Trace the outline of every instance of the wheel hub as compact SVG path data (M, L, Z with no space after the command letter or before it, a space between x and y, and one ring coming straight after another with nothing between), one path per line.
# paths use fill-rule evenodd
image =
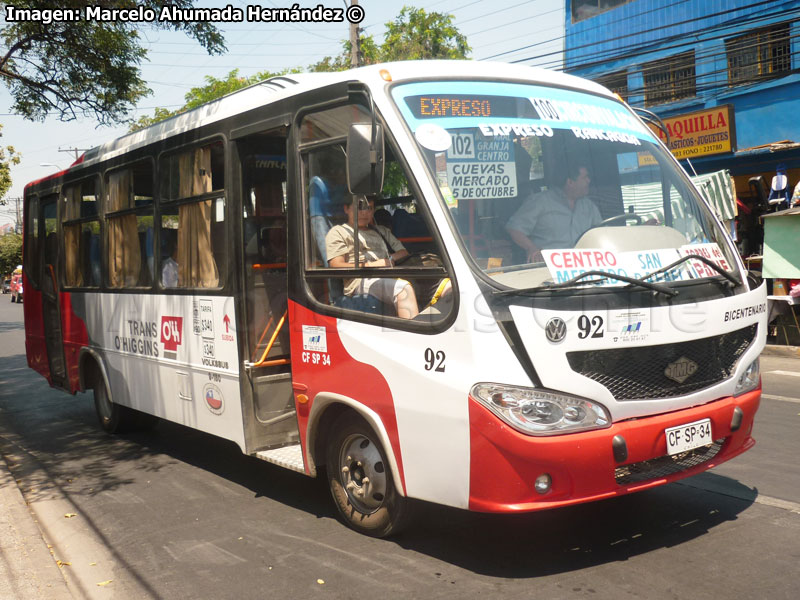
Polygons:
M386 472L382 457L377 447L366 436L355 434L348 437L342 445L339 463L340 480L351 504L360 512L367 514L375 512L383 505L386 489Z

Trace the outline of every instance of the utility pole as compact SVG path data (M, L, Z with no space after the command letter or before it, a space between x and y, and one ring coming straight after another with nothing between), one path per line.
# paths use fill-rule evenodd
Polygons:
M22 209L21 207L22 197L13 197L15 198L6 197L0 201L0 206L3 206L2 212L6 214L10 218L14 219L14 233L21 233L22 227ZM14 203L13 207L9 204Z
M74 147L70 147L66 148L59 148L57 152L61 152L74 153L74 158L76 161L79 157L79 153L82 152L89 150L90 149L82 149Z
M350 36L351 58L350 64L352 69L361 66L361 52L360 43L359 28L357 23L350 23ZM351 6L358 5L358 0L351 0Z
M15 229L15 233L22 233L22 222L21 203L22 197L19 197L14 198L16 205L16 214Z

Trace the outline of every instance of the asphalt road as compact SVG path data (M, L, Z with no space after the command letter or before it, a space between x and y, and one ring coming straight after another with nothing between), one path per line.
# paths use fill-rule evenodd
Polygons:
M695 600L729 598L797 598L800 579L800 359L766 357L762 361L764 396L755 427L756 448L712 471L681 482L617 499L547 512L515 516L482 515L429 505L420 506L421 516L413 529L394 540L375 540L353 533L337 521L326 487L320 482L240 454L235 444L165 422L151 433L110 437L98 429L91 394L72 396L48 388L44 380L26 367L21 306L0 299L0 448L73 590L90 598L477 598L631 598Z

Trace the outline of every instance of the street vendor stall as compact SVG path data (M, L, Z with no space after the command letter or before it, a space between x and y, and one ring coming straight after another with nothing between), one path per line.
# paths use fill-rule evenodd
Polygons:
M763 260L763 277L772 279L772 294L768 297L770 304L770 322L777 318L777 326L782 329L783 341L787 344L800 345L800 324L798 320L798 305L800 305L800 298L791 295L792 281L800 281L800 207L796 207L763 216L765 233Z

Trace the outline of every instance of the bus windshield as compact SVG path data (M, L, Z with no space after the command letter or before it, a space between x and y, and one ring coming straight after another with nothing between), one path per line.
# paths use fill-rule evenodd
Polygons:
M455 226L475 266L504 288L529 289L560 284L583 286L619 286L631 283L616 277L585 276L593 270L655 283L696 280L735 271L736 263L722 229L690 181L658 143L653 133L621 102L594 94L540 85L482 81L424 81L394 86L391 96L412 133L441 192Z

